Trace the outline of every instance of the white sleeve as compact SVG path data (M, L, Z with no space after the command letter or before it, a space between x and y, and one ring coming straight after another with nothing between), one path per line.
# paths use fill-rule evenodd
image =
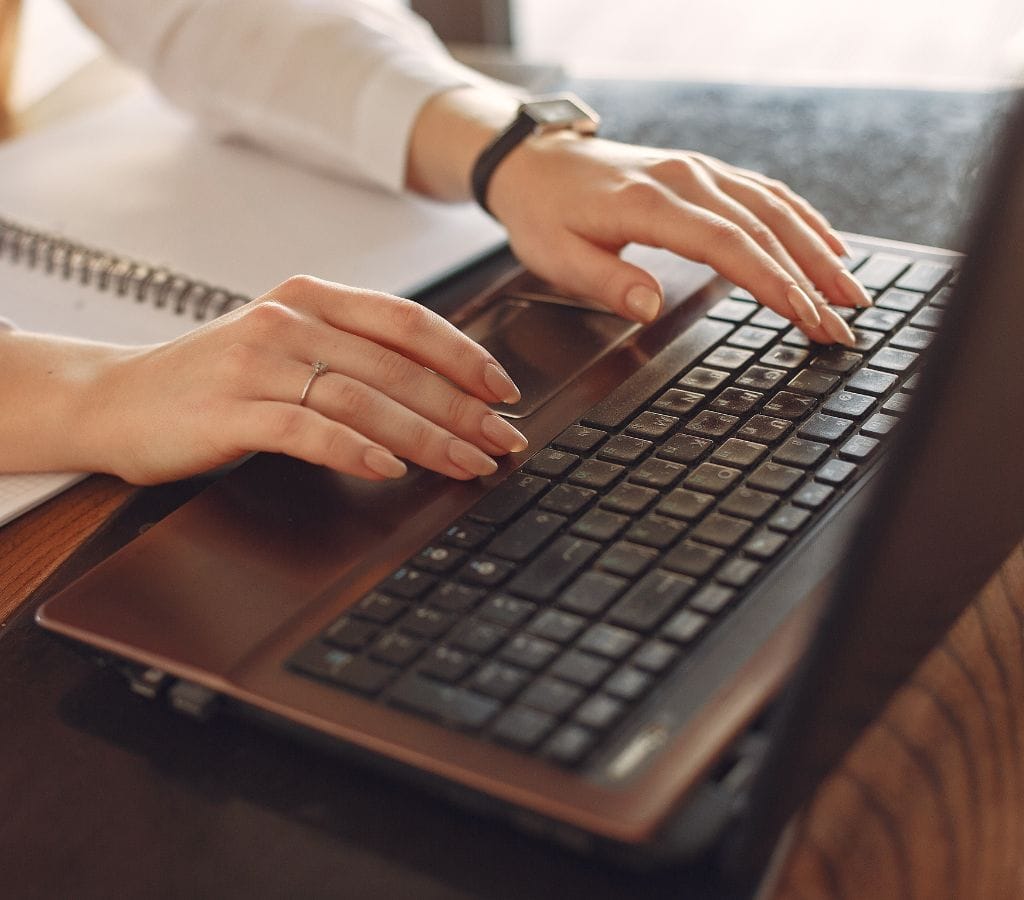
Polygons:
M239 136L301 162L366 180L396 192L403 187L408 143L415 118L426 99L443 89L486 80L452 60L427 24L394 0L67 0L81 18L119 55L143 69L167 97L221 135Z

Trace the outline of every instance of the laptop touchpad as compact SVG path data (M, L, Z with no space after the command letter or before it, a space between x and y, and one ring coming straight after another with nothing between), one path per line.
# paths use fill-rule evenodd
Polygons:
M505 295L499 298L462 327L466 334L486 347L506 369L521 391L523 400L513 406L502 404L495 407L496 411L509 418L523 418L531 414L641 326L608 313L561 303L556 300L532 299Z

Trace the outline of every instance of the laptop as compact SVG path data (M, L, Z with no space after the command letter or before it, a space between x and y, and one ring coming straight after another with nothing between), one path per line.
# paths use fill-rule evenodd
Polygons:
M510 264L470 272L422 297L492 349L523 389L524 403L505 410L532 442L490 477L463 484L420 470L395 483L370 484L282 457L258 454L43 604L40 624L116 660L135 691L190 715L239 714L308 739L580 851L642 865L716 857L738 883L755 881L791 818L1024 534L1024 375L1018 350L1024 335L1024 104L1012 116L972 229L968 255L850 235L855 273L877 297L873 309L847 311L858 347L817 347L748 295L670 255L636 250L666 285L666 312L644 328L583 307Z

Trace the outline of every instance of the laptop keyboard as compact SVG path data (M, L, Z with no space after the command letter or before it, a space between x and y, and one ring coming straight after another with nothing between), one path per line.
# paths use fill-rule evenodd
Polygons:
M857 335L857 348L812 346L802 333L739 289L715 305L706 316L732 330L692 365L666 373L643 403L620 389L590 410L290 658L290 669L362 696L565 765L578 765L611 737L628 712L723 620L796 538L855 482L906 408L916 385L918 360L940 323L954 274L950 267L881 252L849 261L864 285L877 296L873 309L837 309Z

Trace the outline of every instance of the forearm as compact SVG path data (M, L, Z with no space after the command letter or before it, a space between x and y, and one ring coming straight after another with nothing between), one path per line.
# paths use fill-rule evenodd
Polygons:
M0 381L4 386L3 398L0 402L0 471L91 471L101 467L90 448L88 410L100 371L124 350L116 347L55 337L15 332L0 334Z

